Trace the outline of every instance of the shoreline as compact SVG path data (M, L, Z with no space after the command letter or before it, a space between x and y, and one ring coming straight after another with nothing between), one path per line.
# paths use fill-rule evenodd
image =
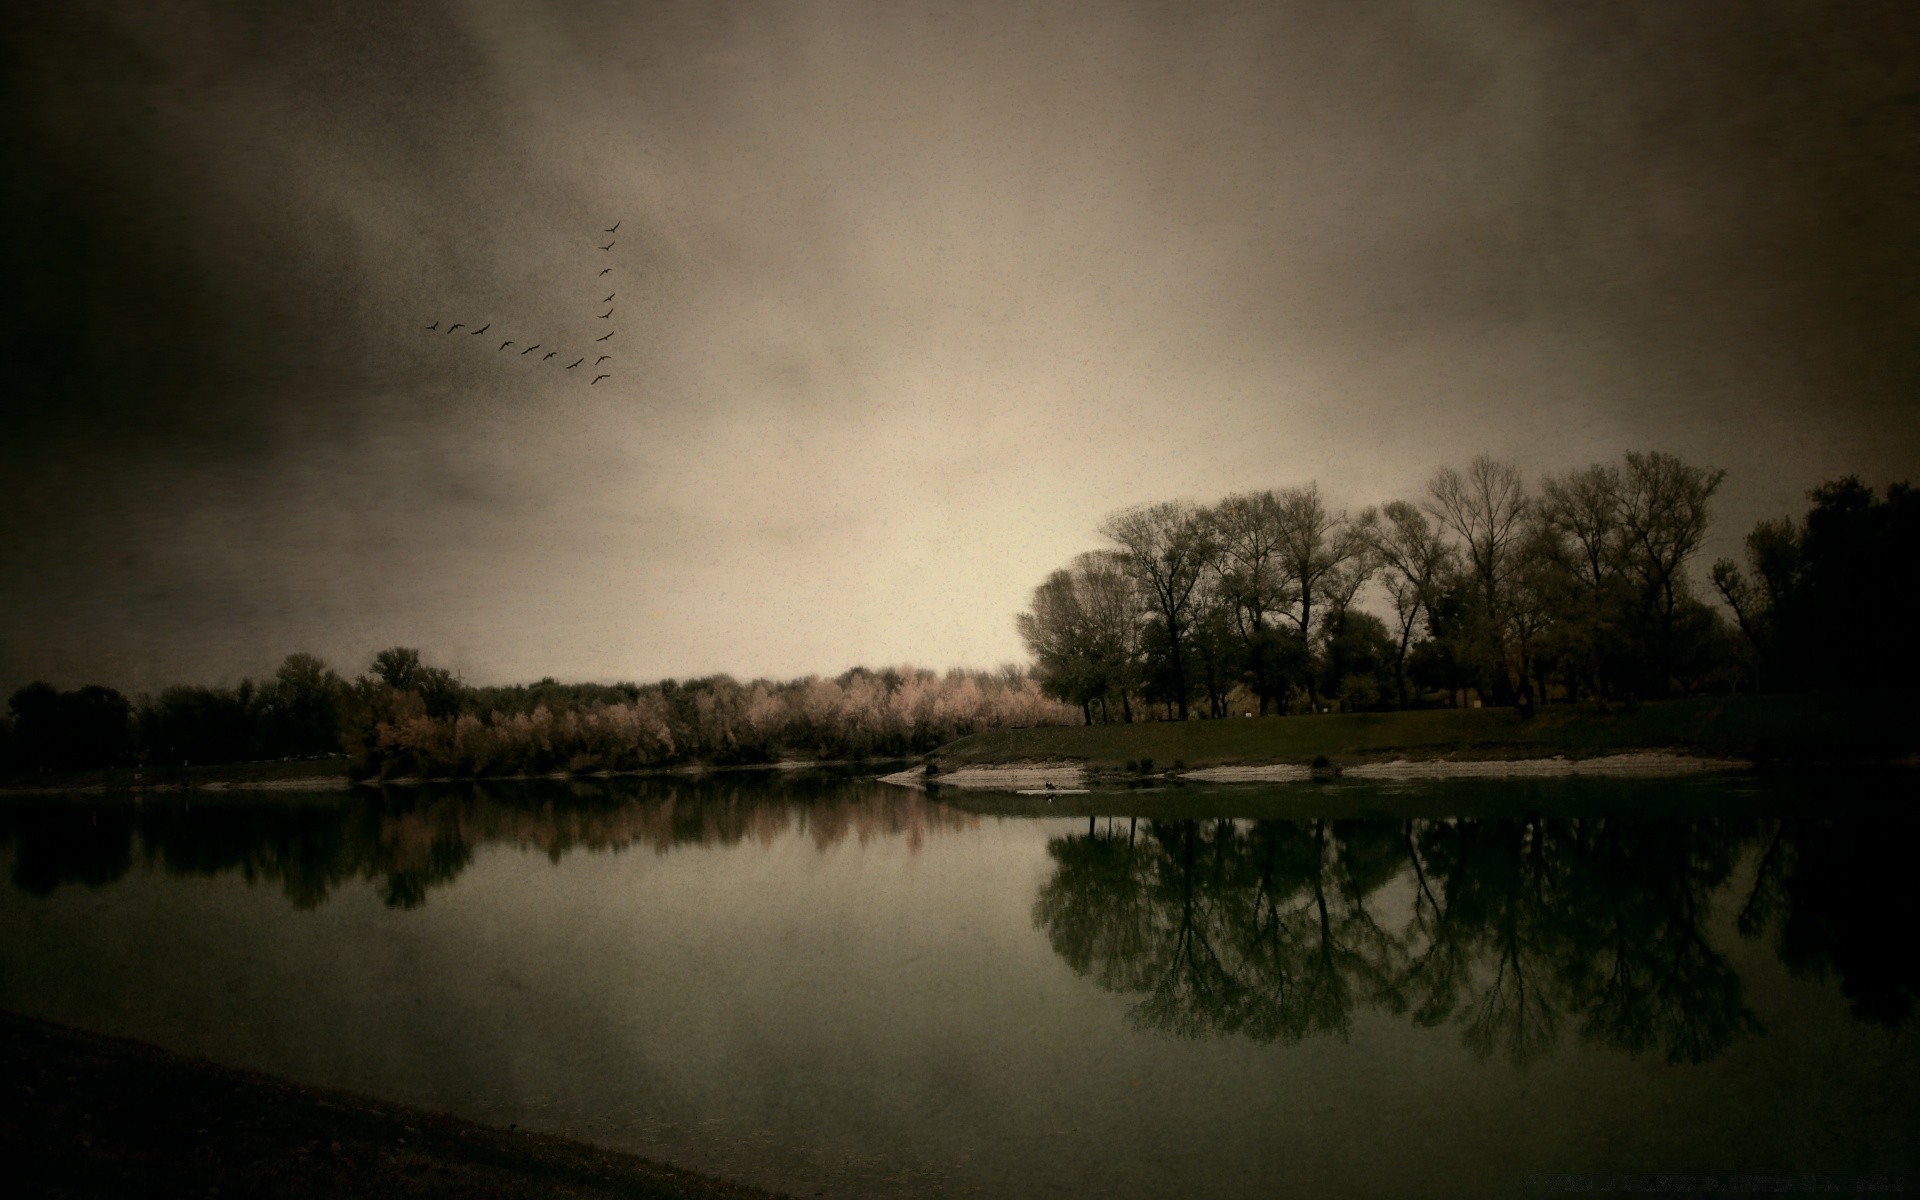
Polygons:
M281 765L252 763L212 765L190 769L204 778L138 779L138 769L122 768L110 773L135 777L99 779L102 772L83 773L68 781L24 785L14 782L0 783L0 801L10 797L214 795L267 792L333 795L363 789L525 782L536 780L567 781L628 778L699 778L715 774L758 773L797 774L809 771L883 767L917 760L906 756L871 760L784 760L768 763L728 764L685 763L670 767L479 776L403 776L355 779L342 767L336 770L258 778L259 769Z
M1320 766L1283 762L1223 765L1132 774L1091 770L1081 762L1032 760L993 764L971 764L927 775L925 766L882 776L881 783L920 789L930 786L965 791L1020 791L1038 788L1073 789L1146 780L1219 784L1308 782L1318 779L1396 780L1554 777L1661 778L1751 770L1756 765L1749 760L1649 749L1573 758L1563 754L1474 758L1383 756Z
M634 1196L655 1200L779 1200L778 1195L561 1137L488 1126L449 1115L339 1090L310 1086L177 1054L155 1046L0 1012L0 1151L25 1193L93 1198L138 1195L386 1195L458 1199L515 1195Z

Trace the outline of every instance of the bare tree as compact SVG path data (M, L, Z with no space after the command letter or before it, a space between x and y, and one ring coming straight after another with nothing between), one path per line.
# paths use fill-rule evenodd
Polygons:
M1163 502L1129 508L1112 515L1103 523L1102 533L1119 545L1133 579L1151 609L1164 623L1168 641L1169 664L1180 719L1188 717L1188 676L1184 648L1197 588L1214 555L1213 529L1204 512L1185 502Z
M1709 519L1708 502L1725 478L1726 471L1692 466L1665 452L1629 452L1622 482L1620 513L1627 571L1641 589L1643 604L1658 625L1659 685L1663 691L1670 683L1673 665L1675 615L1688 588L1684 567L1704 539Z
M1233 605L1235 623L1243 640L1251 645L1265 628L1267 620L1292 605L1298 599L1281 550L1281 503L1273 490L1230 495L1211 510L1217 549L1215 564L1220 594Z
M1383 520L1372 528L1373 552L1380 564L1384 586L1393 604L1397 620L1396 682L1398 703L1403 707L1408 703L1405 665L1415 623L1423 611L1429 611L1454 558L1451 550L1422 510L1407 502L1394 500L1383 507Z
M1544 524L1567 542L1584 583L1597 593L1620 571L1624 536L1621 520L1622 479L1618 468L1602 464L1598 464L1544 480L1537 511Z
M1278 550L1281 563L1294 590L1295 606L1285 610L1310 647L1317 625L1316 601L1341 599L1348 604L1366 579L1360 561L1367 555L1370 543L1363 521L1350 520L1345 511L1328 510L1314 482L1304 487L1285 489L1277 494L1279 525ZM1312 671L1307 680L1310 703L1317 712L1319 697Z
M1492 667L1498 702L1510 703L1514 685L1505 633L1510 598L1509 594L1530 507L1519 468L1484 455L1476 456L1464 474L1451 467L1441 468L1430 485L1429 513L1461 539L1468 571L1475 584L1491 639Z

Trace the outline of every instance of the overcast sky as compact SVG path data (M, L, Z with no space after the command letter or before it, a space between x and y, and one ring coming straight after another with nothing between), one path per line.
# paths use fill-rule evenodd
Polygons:
M1130 503L1317 481L1342 504L1418 496L1435 468L1489 450L1536 475L1656 447L1729 471L1704 567L1763 516L1804 511L1807 487L1852 472L1876 485L1920 475L1920 252L1920 22L1900 3L1354 3L518 3L375 0L280 6L189 0L29 0L3 42L5 360L0 389L0 684L232 682L304 649L353 674L383 645L411 644L475 682L835 673L855 664L988 665L1025 658L1011 619L1048 571L1095 544L1102 516Z

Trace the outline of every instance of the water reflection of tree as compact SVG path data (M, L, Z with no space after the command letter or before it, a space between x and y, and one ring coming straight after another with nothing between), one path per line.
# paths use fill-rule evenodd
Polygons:
M1360 1005L1432 1026L1455 1025L1474 1052L1524 1063L1550 1050L1567 1027L1589 1042L1681 1062L1705 1062L1760 1025L1743 1000L1740 978L1712 940L1716 897L1732 888L1743 862L1760 861L1740 929L1776 928L1782 959L1803 974L1839 973L1862 1015L1902 1021L1912 1012L1915 973L1902 957L1860 933L1875 926L1862 902L1912 913L1916 902L1850 878L1895 838L1837 834L1852 826L1774 827L1739 820L1528 819L1162 822L1054 839L1048 846L1057 870L1040 892L1033 917L1069 966L1114 991L1138 997L1130 1016L1141 1025L1182 1036L1233 1034L1279 1043L1348 1031Z
M1857 1017L1893 1028L1911 1019L1920 990L1920 957L1895 949L1910 937L1916 903L1908 872L1917 830L1911 818L1862 821L1795 820L1770 822L1754 881L1737 918L1741 932L1751 937L1770 936L1783 963L1797 976L1820 979L1836 976Z
M1281 822L1149 822L1144 837L1111 833L1053 840L1049 849L1061 869L1041 890L1034 915L1071 966L1113 990L1144 994L1132 1017L1143 1025L1188 1036L1238 1032L1262 1040L1294 1041L1313 1033L1346 1033L1356 997L1391 999L1390 960L1393 942L1365 907L1365 896L1382 881L1364 855L1331 835L1326 821L1304 826Z
M13 884L30 895L47 896L66 883L100 887L121 880L138 862L178 875L239 874L249 882L276 883L297 908L315 907L344 885L363 880L391 907L414 908L466 870L482 845L496 844L540 851L556 863L575 850L602 853L644 846L662 855L682 846L766 844L785 836L805 836L823 852L848 838L900 837L916 853L933 832L976 824L976 816L866 781L775 778L761 780L687 779L538 782L399 791L332 802L191 804L174 801L145 805L52 803L0 808L0 846L12 843Z

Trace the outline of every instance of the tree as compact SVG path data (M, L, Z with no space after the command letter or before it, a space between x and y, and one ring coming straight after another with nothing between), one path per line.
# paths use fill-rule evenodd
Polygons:
M34 682L17 690L9 701L20 758L29 768L92 769L122 765L132 757L131 705L119 691L99 685L87 685L75 691L63 692L44 682Z
M1415 624L1423 612L1429 611L1454 554L1423 511L1406 501L1390 501L1382 510L1383 520L1371 528L1373 552L1381 566L1384 585L1393 604L1396 618L1394 669L1397 703L1404 708L1408 704L1406 662Z
M1664 693L1671 687L1676 655L1675 621L1688 592L1684 568L1705 538L1709 517L1708 502L1726 476L1725 470L1690 466L1672 454L1628 452L1621 482L1619 516L1626 572L1638 587L1642 612L1650 616L1654 628L1656 675L1652 682L1656 691Z
M261 690L261 740L267 752L276 756L310 756L338 750L343 681L321 659L307 653L290 654L277 670L273 682Z
M1483 649L1489 656L1488 665L1497 703L1512 703L1515 694L1506 629L1511 597L1509 593L1529 506L1519 468L1482 454L1472 460L1465 474L1451 467L1441 468L1429 486L1429 513L1461 539L1468 578L1475 584L1486 635Z
M1764 678L1784 687L1857 687L1869 664L1878 677L1905 680L1920 667L1920 651L1909 633L1907 613L1920 586L1920 492L1901 482L1888 487L1884 501L1856 477L1823 483L1807 494L1814 505L1799 524L1787 519L1763 521L1748 536L1745 547L1751 578L1730 560L1716 562L1711 577L1755 651Z
M459 714L465 689L456 677L446 669L424 665L419 650L394 646L375 655L372 671L385 685L399 692L416 694L420 697L428 716L445 719Z
M1203 691L1207 698L1209 715L1216 719L1227 716L1227 696L1244 674L1245 648L1234 619L1234 604L1220 589L1217 574L1203 578L1189 636Z
M1117 691L1127 718L1131 719L1130 692L1137 669L1140 611L1121 556L1107 550L1079 555L1069 567L1055 572L1035 590L1030 610L1017 615L1016 624L1038 668L1042 685L1047 694L1081 707L1086 722L1091 723L1093 704L1100 703L1105 716L1106 700Z
M141 748L152 762L169 765L245 762L254 756L255 739L254 689L249 681L237 689L184 686L169 687L142 702L137 723Z
M1340 701L1344 711L1360 711L1377 706L1385 677L1394 659L1394 644L1383 622L1370 613L1347 609L1330 616L1324 627L1323 675L1322 693Z
M1241 638L1249 644L1256 640L1271 618L1298 600L1282 553L1281 536L1282 511L1279 497L1269 490L1229 496L1211 510L1217 556L1215 562L1219 594L1230 604Z
M1180 502L1165 502L1126 509L1107 518L1101 532L1120 546L1132 580L1163 627L1170 689L1174 692L1180 720L1187 719L1190 690L1185 644L1197 589L1214 556L1212 523L1194 506Z
M387 686L401 692L416 691L422 664L421 654L417 649L402 647L391 647L375 654L371 671Z
M1319 493L1316 482L1301 488L1291 488L1278 493L1278 544L1280 560L1294 589L1296 607L1285 610L1310 648L1314 644L1316 600L1340 600L1328 612L1345 606L1365 581L1365 572L1361 569L1370 544L1364 518L1358 522L1349 519L1345 511L1329 511ZM1310 703L1317 711L1319 695L1313 671L1306 675Z

